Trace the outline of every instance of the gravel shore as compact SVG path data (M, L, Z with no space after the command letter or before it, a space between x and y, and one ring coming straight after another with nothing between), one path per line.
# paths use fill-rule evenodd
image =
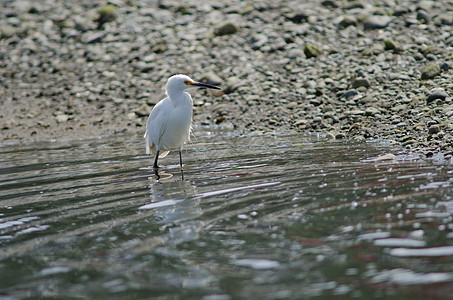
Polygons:
M114 0L108 2L47 0L39 1L2 1L0 24L0 80L1 84L0 143L23 143L46 140L75 139L129 132L143 133L147 115L157 101L164 97L163 88L168 77L176 73L184 73L196 80L219 85L223 88L223 95L204 90L191 90L194 100L194 123L202 125L226 124L244 132L320 132L333 139L388 139L401 146L401 150L429 157L441 153L450 161L453 156L453 102L451 96L453 84L451 62L453 54L453 1L330 1L302 1L281 0L256 2L236 1L221 2L208 0L202 2Z

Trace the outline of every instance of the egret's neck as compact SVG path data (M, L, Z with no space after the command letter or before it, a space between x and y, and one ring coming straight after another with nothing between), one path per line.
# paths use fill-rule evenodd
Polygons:
M167 90L166 92L168 97L169 97L174 104L175 106L182 105L192 105L192 100L190 95L182 90Z

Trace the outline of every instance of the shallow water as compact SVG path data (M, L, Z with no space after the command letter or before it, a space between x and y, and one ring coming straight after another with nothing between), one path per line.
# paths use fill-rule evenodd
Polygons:
M0 296L16 299L38 296L115 299L155 298L168 299L218 299L357 298L405 299L448 298L453 292L453 167L449 164L398 157L394 160L380 160L375 158L396 151L385 144L369 142L326 141L313 136L282 136L268 135L241 137L233 132L198 130L196 138L183 152L185 162L184 181L179 171L179 158L176 152L161 160L160 180L153 174L151 157L144 155L143 139L134 135L90 140L0 147Z

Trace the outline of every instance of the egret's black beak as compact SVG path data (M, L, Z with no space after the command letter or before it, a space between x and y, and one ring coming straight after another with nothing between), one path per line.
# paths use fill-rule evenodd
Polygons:
M192 83L192 86L203 87L207 88L216 89L220 90L221 88L217 86L212 85L204 83L196 82Z

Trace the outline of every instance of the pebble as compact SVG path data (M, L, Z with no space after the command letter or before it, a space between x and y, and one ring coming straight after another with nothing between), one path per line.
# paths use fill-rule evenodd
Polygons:
M338 23L338 26L341 28L345 28L351 26L356 26L357 24L357 19L353 16L343 16Z
M239 88L240 84L240 79L236 77L232 76L233 77L229 77L226 82L224 87L222 87L225 94L227 94L231 93L235 91Z
M64 114L57 114L55 117L56 121L59 123L63 123L68 121L69 117L68 115Z
M305 22L308 20L309 16L308 14L301 12L297 12L290 15L286 16L287 19L295 23L300 24Z
M426 101L428 104L434 101L439 99L441 100L445 100L448 96L444 89L442 88L436 88L432 90L431 91L429 95L426 99Z
M388 16L384 15L372 15L365 19L363 23L364 29L381 29L387 27L388 25L392 20L392 18Z
M237 33L239 30L239 25L236 23L232 21L224 21L224 22L220 24L215 28L214 33L216 36L220 36L232 34Z
M253 50L258 50L260 49L267 44L268 40L267 36L263 34L258 34L256 35L255 35L248 40L248 42Z
M296 108L298 104L296 103L298 102L288 102L290 103L286 104L286 108L291 109L292 109Z
M395 41L391 39L385 39L384 42L384 50L388 50L386 51L393 50L397 50L399 47L398 43Z
M100 43L105 35L105 33L103 32L99 32L91 33L91 32L82 36L82 41L88 44Z
M135 111L135 114L139 117L144 117L149 115L152 109L147 103L142 103L139 108Z
M118 11L117 7L116 7L112 5L106 5L104 6L103 6L99 9L98 16L95 21L98 23L98 29L102 28L102 27L105 23L115 21L117 17L117 11Z
M311 43L306 43L304 47L304 52L307 58L317 57L318 56L322 54L322 50L313 44Z
M8 24L3 24L5 25L0 26L0 38L5 39L10 38L14 36L18 33L18 30L14 27Z
M421 79L424 80L432 79L439 75L441 72L441 70L439 65L437 62L434 62L427 64L423 69L421 73Z
M343 93L341 97L347 99L347 100L358 95L359 94L358 91L353 89L354 90L349 90Z
M368 116L373 116L380 113L380 110L374 107L368 107L365 111L365 115Z
M433 125L429 127L428 132L431 135L436 134L440 132L440 127L437 125Z
M370 83L368 79L359 77L359 78L354 79L351 84L352 84L352 88L356 89L360 87L366 87L366 88L370 87Z
M339 133L335 135L335 139L340 140L341 139L345 139L346 137L347 136L343 133Z
M301 49L295 48L296 49L292 49L288 51L288 58L292 59L296 59L299 58L304 57L304 53Z

